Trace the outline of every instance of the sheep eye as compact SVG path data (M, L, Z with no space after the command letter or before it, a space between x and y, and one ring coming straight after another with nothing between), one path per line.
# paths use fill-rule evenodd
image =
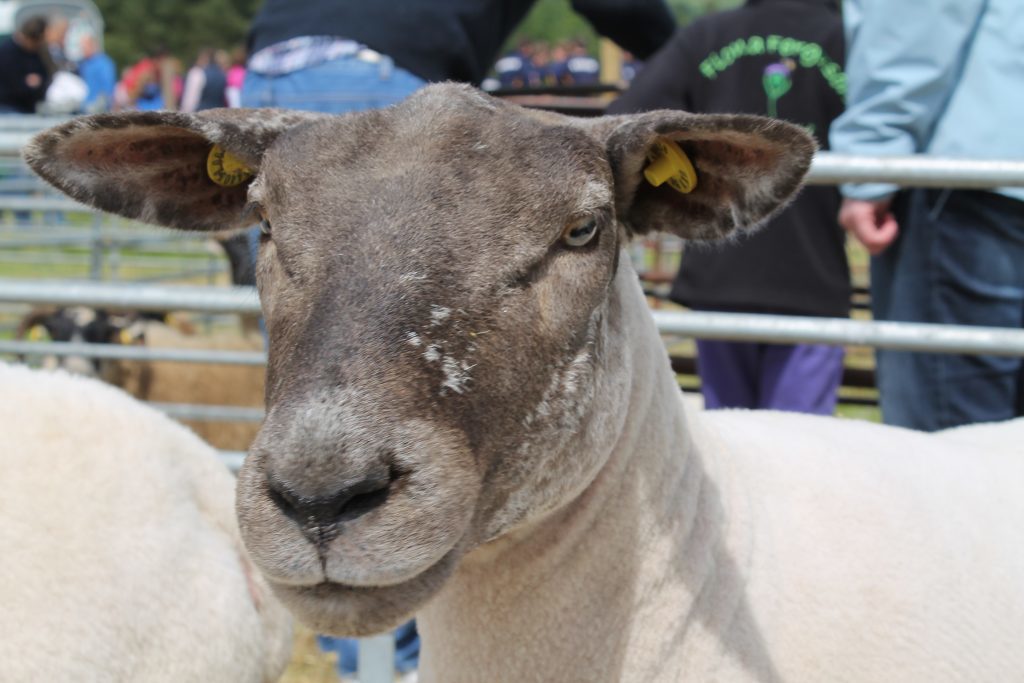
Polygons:
M271 237L271 226L269 222L266 218L261 218L259 225L261 236L267 237Z
M597 233L597 218L591 218L580 224L568 227L563 234L562 239L567 246L574 247L580 247L588 244Z

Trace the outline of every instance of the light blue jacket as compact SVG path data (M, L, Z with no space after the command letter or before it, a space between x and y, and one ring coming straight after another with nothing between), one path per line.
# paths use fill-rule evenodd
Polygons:
M82 106L83 110L89 113L93 113L110 110L113 103L113 98L117 79L116 66L110 57L103 53L97 53L85 59L78 63L79 74L86 84L88 89L86 98Z
M952 157L1024 160L1024 0L844 0L844 19L847 35L847 110L830 128L831 149L838 152L869 155L901 155L921 153ZM895 192L895 186L876 184L842 186L843 195L860 199L877 199ZM1024 188L1003 188L1001 193L1024 200Z

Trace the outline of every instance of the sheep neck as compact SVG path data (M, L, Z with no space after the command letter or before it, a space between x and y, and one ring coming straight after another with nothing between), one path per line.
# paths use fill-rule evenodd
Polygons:
M700 428L687 414L673 375L667 371L665 353L633 275L617 287L622 299L633 372L626 423L599 475L579 497L555 513L472 552L443 591L418 616L424 642L423 681L533 680L646 681L659 679L659 668L678 658L686 641L706 641L699 603L735 585L718 579L725 526L721 491L712 481L691 432ZM651 656L660 648L665 656ZM678 677L666 669L662 675Z

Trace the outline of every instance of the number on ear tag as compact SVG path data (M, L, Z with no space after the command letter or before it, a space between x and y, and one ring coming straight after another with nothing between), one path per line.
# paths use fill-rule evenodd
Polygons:
M697 174L691 162L685 152L679 147L677 143L667 138L658 138L648 151L649 164L644 171L645 177L650 184L657 187L667 182L674 190L685 194L694 190L697 185Z
M219 145L214 145L209 152L207 159L207 172L211 180L222 187L233 187L241 184L253 176L253 172L243 162Z

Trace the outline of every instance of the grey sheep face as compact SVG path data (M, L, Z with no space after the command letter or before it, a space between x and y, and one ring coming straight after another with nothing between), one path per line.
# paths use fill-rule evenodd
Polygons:
M166 113L115 114L77 119L36 137L25 156L39 174L78 200L122 215L181 229L224 230L262 221L264 234L256 275L269 335L267 419L240 474L237 507L246 547L279 596L306 624L325 632L360 636L395 626L434 595L468 552L567 503L591 482L609 453L605 441L623 419L626 391L620 290L634 285L618 254L633 234L663 229L691 239L717 239L766 221L797 190L815 149L810 137L793 125L747 116L706 116L666 111L585 121L524 110L460 85L432 85L392 108L338 117L271 110L220 110L194 115ZM661 137L676 141L696 167L698 186L687 195L643 180L648 154ZM226 188L211 181L205 162L214 143L252 170L252 178Z

